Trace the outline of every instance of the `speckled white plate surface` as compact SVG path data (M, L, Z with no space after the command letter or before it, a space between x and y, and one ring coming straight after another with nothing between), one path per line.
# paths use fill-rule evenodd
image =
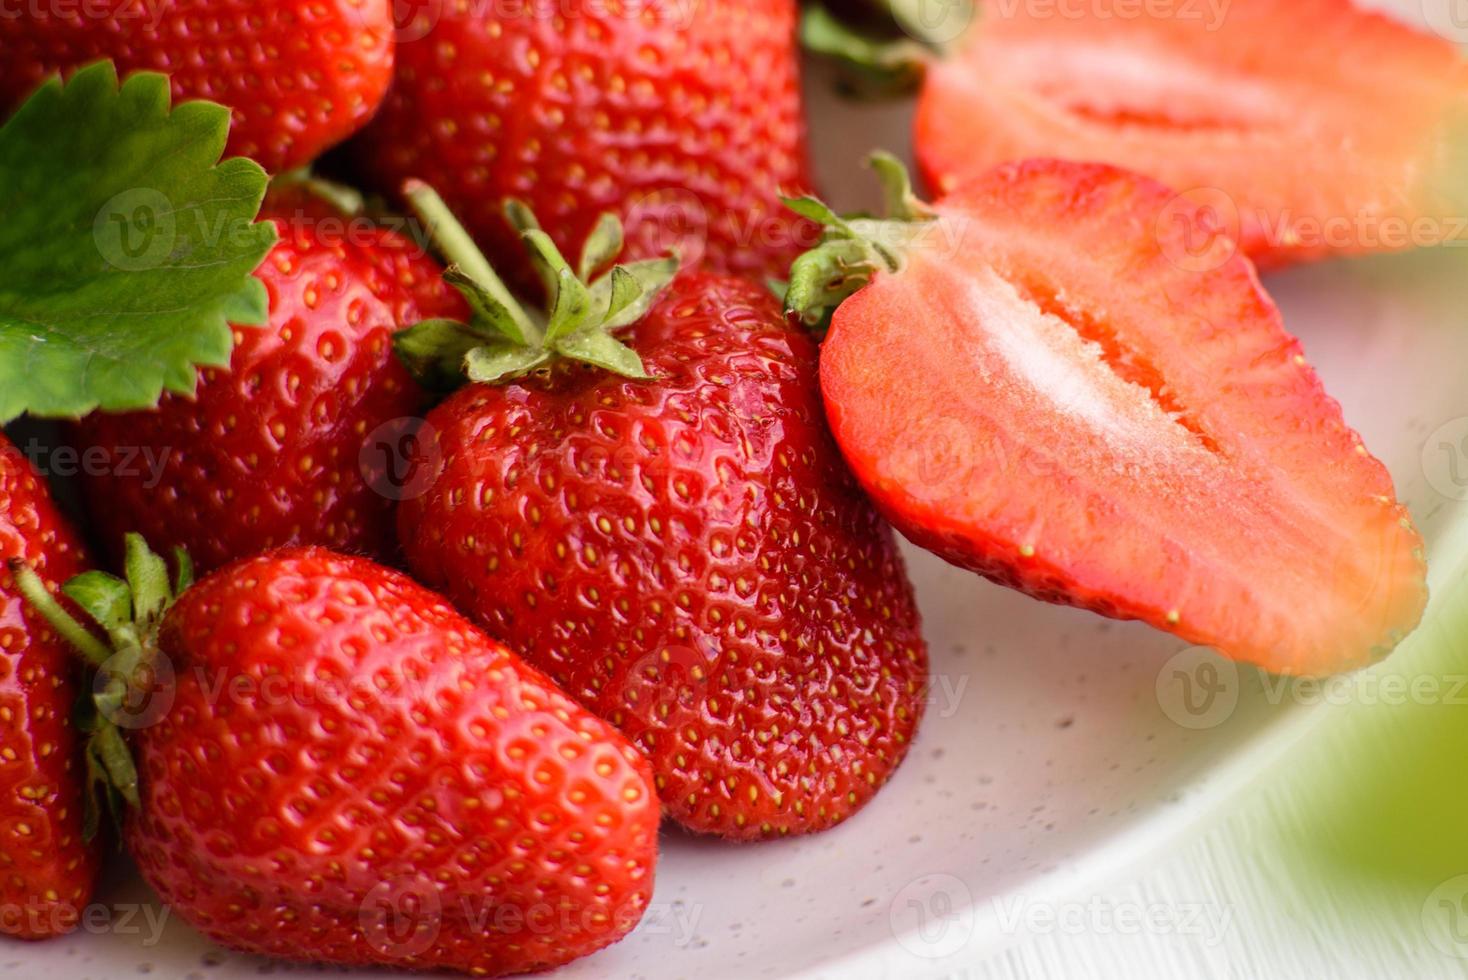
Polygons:
M736 847L666 833L653 910L625 942L555 974L559 978L592 978L917 977L939 974L1013 939L1016 915L1126 867L1209 811L1303 732L1317 714L1258 675L1213 662L1162 633L1032 601L908 549L932 652L934 677L925 725L907 763L873 804L841 828L809 839ZM1468 554L1468 515L1452 502L1468 498L1468 332L1464 323L1468 250L1310 267L1271 278L1268 284L1347 418L1391 469L1443 571ZM165 912L124 866L103 891L96 919L71 937L41 945L0 945L0 976L76 980L146 975L163 980L238 980L266 973L289 978L339 973L273 963L218 951ZM872 205L867 175L856 164L872 147L907 148L907 108L846 107L823 95L819 79L811 85L818 167L827 193L842 207Z

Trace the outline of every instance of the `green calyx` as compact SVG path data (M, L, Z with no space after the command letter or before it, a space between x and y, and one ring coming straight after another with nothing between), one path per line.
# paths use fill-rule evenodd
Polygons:
M914 195L909 174L901 162L888 153L877 152L867 161L883 185L886 215L882 219L858 215L843 217L814 196L783 199L789 209L825 227L821 243L794 261L785 292L785 309L822 335L832 313L848 297L862 288L879 272L899 273L905 264L907 251L938 216Z
M472 310L467 322L445 319L426 320L396 334L395 345L400 358L427 387L448 391L465 379L498 384L543 368L558 358L568 358L633 378L649 378L640 357L614 334L640 320L678 271L678 256L613 265L623 246L623 226L614 215L603 214L585 244L574 270L523 203L512 199L505 204L505 217L519 234L544 285L548 302L545 311L529 309L514 297L436 192L426 184L414 181L404 191L432 241L449 264L444 279L461 292Z
M948 56L975 20L977 10L975 0L952 0L938 5L929 0L865 0L868 16L858 18L856 25L831 13L820 0L813 0L803 6L800 30L801 44L811 52L831 59L847 69L848 88L861 95L883 97L916 91L930 62Z
M164 560L151 551L140 534L126 536L125 579L97 571L84 572L62 585L61 592L92 619L105 637L77 621L50 592L33 569L19 558L6 563L18 590L34 610L86 659L96 672L90 693L79 700L75 717L79 729L87 735L85 751L87 785L83 837L90 842L98 832L104 808L119 823L125 805L138 806L138 773L122 730L147 724L146 711L157 691L162 668L157 643L158 626L167 610L193 582L193 564L183 549L175 550L175 571L171 580Z

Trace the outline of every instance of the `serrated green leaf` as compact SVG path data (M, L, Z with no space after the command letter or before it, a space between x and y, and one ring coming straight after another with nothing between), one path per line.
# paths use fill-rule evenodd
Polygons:
M268 179L259 166L242 158L218 162L227 138L230 112L214 103L190 102L169 110L168 79L152 72L135 74L120 86L110 62L82 69L67 84L48 82L0 128L0 362L0 423L24 413L74 418L93 409L124 410L153 407L164 390L192 393L200 365L227 366L233 343L230 323L263 324L267 312L265 290L251 274L276 240L273 225L255 221Z
M643 379L650 377L640 358L634 350L600 329L591 329L561 339L556 345L557 352L570 358L594 365L630 378Z
M591 308L591 297L588 287L576 275L547 234L537 228L521 233L532 254L548 271L547 283L552 301L550 316L544 334L545 342L550 343L579 329L584 325Z
M263 326L267 323L269 308L268 292L263 281L251 276L238 292L227 297L221 307L220 314L229 323L244 326Z
M451 391L463 381L466 355L472 350L485 344L485 338L462 322L445 319L435 319L420 322L394 335L394 348L399 358L419 382L429 389L439 391Z
M100 795L109 791L106 771L95 745L89 740L84 756L86 767L86 784L83 802L83 817L82 840L90 844L97 836L100 830L102 806Z
M913 191L910 175L905 165L893 155L884 151L876 151L868 158L868 164L877 176L882 186L886 208L885 218L907 222L931 220L936 216L930 207L921 201Z
M522 234L528 231L541 230L542 228L532 209L523 201L513 197L504 199L503 210L507 220L516 232Z
M110 634L114 634L132 622L132 595L127 583L113 575L98 571L88 571L73 577L62 586L62 592Z
M615 331L639 321L644 317L679 271L679 260L674 256L628 263L617 267L633 277L641 288L641 292L638 296L615 313L609 313L602 325L604 331Z
M606 312L603 322L610 322L645 294L643 287L634 275L622 267L614 267L606 278L608 293Z
M621 253L624 245L624 231L622 223L614 213L601 213L594 228L585 241L578 265L578 275L584 282L591 282L595 276Z
M483 345L470 350L465 358L465 373L472 382L494 383L523 374L552 360L550 352L544 350L504 345Z
M92 738L96 753L108 778L109 784L116 789L130 805L136 807L140 805L138 790L138 774L130 750L117 727L111 724L102 726Z
M850 233L846 221L824 202L813 196L807 195L800 197L782 197L783 204L790 210L829 229L842 231Z
M139 626L145 626L161 613L171 599L168 571L165 561L151 550L142 536L136 533L128 533L125 538L125 573L133 604L133 617Z
M824 244L800 256L792 265L785 296L785 312L797 314L807 325L820 325L840 303L868 283L879 269L877 253L870 244L862 240L838 239Z
M521 306L507 293L503 294L467 274L458 266L450 266L444 273L445 282L455 287L464 297L473 312L473 319L464 327L487 341L495 334L514 344L523 345L531 343L538 335L538 328L531 322Z
M524 240L529 232L542 232L542 227L531 208L524 202L515 198L507 198L503 203L503 212L509 224ZM548 296L554 296L557 284L557 277L554 269L546 260L539 250L531 249L530 254L531 264L542 283Z
M173 549L173 554L175 562L175 569L173 589L173 598L178 598L194 584L196 575L194 563L190 554L185 548L180 546Z

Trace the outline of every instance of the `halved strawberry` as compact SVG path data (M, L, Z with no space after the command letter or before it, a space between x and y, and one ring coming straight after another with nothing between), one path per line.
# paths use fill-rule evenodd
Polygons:
M822 384L832 429L857 477L900 531L949 560L1046 600L1134 618L1281 673L1322 674L1355 667L1385 654L1418 622L1425 598L1422 544L1381 463L1371 457L1307 363L1246 259L1235 256L1200 270L1189 262L1188 237L1208 225L1203 210L1179 205L1164 185L1103 165L1038 160L1003 166L929 208L912 200L894 160L883 170L906 221L842 221L808 198L795 206L832 226L829 243L800 260L792 273L790 307L811 316L838 302L822 354Z
M1468 110L1468 65L1449 42L1339 0L1232 0L1214 14L1201 3L1190 14L1174 3L1169 16L1129 16L1107 4L1078 5L1066 16L1046 4L989 4L952 56L929 67L915 125L919 164L931 187L944 192L999 163L1039 156L1106 162L1144 173L1184 192L1203 192L1247 253L1265 266L1335 254L1383 251L1441 242L1462 231L1447 216L1463 213L1447 180L1461 177L1462 122Z

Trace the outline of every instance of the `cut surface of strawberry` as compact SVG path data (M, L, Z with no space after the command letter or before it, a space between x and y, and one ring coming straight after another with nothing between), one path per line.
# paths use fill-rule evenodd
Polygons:
M1104 162L1144 173L1213 206L1246 253L1265 266L1340 254L1389 251L1450 240L1463 232L1449 218L1462 212L1461 149L1468 103L1468 64L1448 41L1339 0L1232 0L1219 15L1105 16L1094 6L1071 17L1031 4L990 4L952 57L929 68L915 126L919 163L931 187L944 193L998 163L1040 156Z
M837 306L822 353L822 385L832 428L854 472L900 531L949 560L1041 598L1142 621L1284 674L1324 674L1362 665L1387 653L1419 620L1425 597L1422 545L1383 465L1371 457L1313 371L1246 259L1236 256L1201 272L1186 262L1185 239L1209 220L1199 209L1177 209L1169 188L1109 166L1040 160L1003 166L938 202L894 237L895 222L851 222L857 236L884 231L894 261ZM801 274L797 264L790 300L798 309Z

